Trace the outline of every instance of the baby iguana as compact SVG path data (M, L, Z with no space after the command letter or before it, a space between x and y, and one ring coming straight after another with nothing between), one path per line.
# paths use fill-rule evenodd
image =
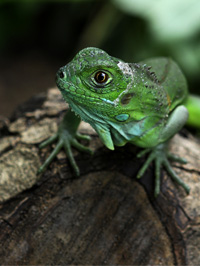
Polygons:
M155 161L155 197L160 193L160 169L163 164L171 178L183 187L188 194L189 188L177 175L170 166L168 159L182 163L186 163L185 160L169 153L167 150L168 141L181 129L188 119L188 109L191 116L188 122L200 127L200 123L198 118L200 115L200 100L193 96L188 96L186 80L182 72L175 62L168 58L155 58L143 61L139 63L126 63L119 59L111 56L101 49L95 48L87 48L82 50L76 55L72 61L65 66L60 68L56 76L56 82L66 102L68 102L72 110L68 111L60 125L57 134L53 136L41 144L40 149L57 140L57 145L51 154L40 168L39 173L43 172L63 147L76 174L79 175L79 169L75 161L71 149L71 145L81 151L90 152L92 151L81 144L76 140L81 139L88 139L88 136L80 135L77 131L81 119L90 124L96 131L100 138L107 148L114 150L114 146L122 146L129 142L145 149L137 155L140 157L149 152L149 156L137 175L138 179L142 176L152 161ZM197 105L197 109L193 109L193 104Z

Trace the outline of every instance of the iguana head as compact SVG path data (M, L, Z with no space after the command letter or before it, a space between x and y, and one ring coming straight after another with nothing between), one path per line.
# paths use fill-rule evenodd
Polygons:
M120 96L128 89L127 86L131 84L133 79L133 72L129 65L118 59L112 57L102 50L97 48L85 48L78 53L70 63L63 67L61 67L57 73L56 80L57 85L61 91L65 100L69 103L73 110L81 116L83 120L87 120L89 122L86 118L82 116L83 111L89 112L91 117L93 113L99 117L109 117L114 120L118 115L120 120L127 119L127 116L121 116L121 107L119 104Z

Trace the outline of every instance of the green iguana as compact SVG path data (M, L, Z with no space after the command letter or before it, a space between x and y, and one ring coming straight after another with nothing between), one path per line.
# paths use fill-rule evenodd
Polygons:
M58 133L41 144L40 149L57 140L57 145L45 162L40 168L38 172L43 172L63 147L77 176L79 173L79 169L75 161L71 150L71 146L76 147L79 151L90 152L92 151L79 143L77 139L88 139L89 137L78 134L77 131L81 119L90 124L98 134L100 138L107 148L114 150L114 146L122 146L129 142L145 149L137 155L140 157L149 152L148 158L136 176L140 178L148 167L151 162L155 160L155 197L160 193L160 169L163 164L171 178L183 187L188 194L189 188L177 175L171 167L168 159L183 163L187 163L184 159L171 154L167 150L167 146L168 142L183 126L187 122L200 128L200 99L194 96L188 96L186 79L180 69L175 62L168 58L155 58L143 61L139 63L126 63L119 59L111 56L101 49L95 48L85 48L78 53L71 62L65 66L60 68L56 76L56 82L66 102L68 102L71 108L66 114L59 127ZM190 115L188 120L188 112Z

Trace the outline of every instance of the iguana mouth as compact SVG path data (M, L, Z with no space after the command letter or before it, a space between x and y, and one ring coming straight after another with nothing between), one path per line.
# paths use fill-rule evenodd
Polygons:
M94 97L90 95L86 95L83 91L79 89L71 82L64 82L60 80L58 80L57 85L66 100L69 98L71 101L79 103L84 105L84 102L88 102L88 99L91 103L96 104L104 104L102 99L99 97Z
M75 86L72 82L68 81L63 81L57 77L56 79L56 83L58 87L62 93L66 101L69 97L71 101L76 102L80 104L84 104L84 101L88 101L88 99L91 103L100 105L104 105L106 104L116 106L116 104L112 101L105 98L88 95L85 94L84 91L81 90ZM66 94L66 98L65 96Z

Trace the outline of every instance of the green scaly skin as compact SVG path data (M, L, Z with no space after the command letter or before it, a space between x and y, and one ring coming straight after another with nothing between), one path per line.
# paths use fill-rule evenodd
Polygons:
M78 143L77 139L86 138L77 134L77 129L81 119L90 124L96 131L100 138L107 148L113 150L115 146L122 146L129 142L145 149L137 156L140 157L149 152L149 157L140 170L137 176L139 178L143 175L151 162L155 160L155 197L160 193L160 170L163 165L171 177L189 193L189 188L177 175L171 167L168 159L183 163L187 162L183 159L168 153L167 148L167 142L181 129L188 119L187 102L190 111L193 102L188 95L186 80L180 69L175 62L168 58L157 58L151 59L138 63L126 63L119 59L112 57L102 50L95 48L87 48L80 51L69 64L59 69L56 78L56 82L66 102L68 102L72 110L66 114L60 126L57 134L48 140L41 144L41 148L58 140L57 146L47 160L39 169L39 173L43 172L63 146L76 174L79 175L79 170L72 153L71 145L81 151L91 152L89 149ZM200 123L195 119L196 126L200 127ZM198 104L199 106L200 101L196 97ZM192 117L189 121L193 124ZM200 114L200 107L198 111Z

